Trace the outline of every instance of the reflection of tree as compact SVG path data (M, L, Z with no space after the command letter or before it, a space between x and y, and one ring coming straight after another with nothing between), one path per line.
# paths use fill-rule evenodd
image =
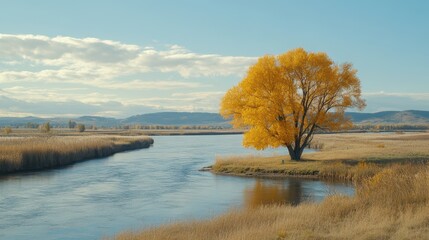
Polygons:
M275 204L287 204L296 205L300 203L303 199L303 195L301 183L299 180L290 180L288 185L282 184L275 184L265 183L261 180L256 180L255 184L252 188L248 188L244 190L244 205L248 208L254 208L262 205Z

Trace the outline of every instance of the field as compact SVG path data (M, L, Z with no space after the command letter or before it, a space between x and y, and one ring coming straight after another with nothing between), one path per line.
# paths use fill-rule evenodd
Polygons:
M104 135L90 136L65 136L43 135L29 137L0 137L0 174L22 171L37 170L57 167L67 165L81 161L96 158L106 157L118 152L142 148L146 148L153 144L153 139L145 137L102 136Z
M270 157L250 156L234 156L217 158L215 163L212 167L213 173L246 176L280 177L291 176L353 180L365 179L374 175L387 165L398 163L403 164L407 163L418 164L425 164L429 158L429 150L428 146L429 138L429 133L391 133L387 134L373 133L350 133L346 134L322 134L316 135L312 146L320 150L317 152L304 154L302 161L291 161L288 156L274 156Z

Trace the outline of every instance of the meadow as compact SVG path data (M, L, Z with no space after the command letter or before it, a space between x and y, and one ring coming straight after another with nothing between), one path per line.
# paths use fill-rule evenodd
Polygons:
M29 137L18 136L12 137L0 137L0 174L24 171L37 170L53 168L71 164L82 161L92 159L106 157L118 152L150 147L153 143L153 139L148 137L135 137L113 136L99 135L67 136L44 135L40 135Z

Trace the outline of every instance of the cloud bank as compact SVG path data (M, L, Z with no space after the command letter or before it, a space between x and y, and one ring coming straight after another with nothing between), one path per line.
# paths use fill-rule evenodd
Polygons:
M140 114L144 111L171 110L200 110L217 111L217 107L211 102L206 106L207 101L197 101L179 95L202 92L219 91L216 87L216 82L205 82L200 79L230 78L239 79L256 59L252 57L234 56L225 56L217 54L204 54L196 53L177 45L168 45L160 49L150 46L142 46L95 38L75 38L66 36L22 35L0 34L0 96L4 97L0 112L0 116L9 113L39 115L45 114L62 115L66 109L72 114L88 114L101 115L114 112L122 116L128 114ZM100 109L101 105L113 101L119 103L116 108L111 104L112 110ZM127 91L141 91L141 95L150 97L131 96ZM154 91L158 96L157 102L151 101L154 97Z

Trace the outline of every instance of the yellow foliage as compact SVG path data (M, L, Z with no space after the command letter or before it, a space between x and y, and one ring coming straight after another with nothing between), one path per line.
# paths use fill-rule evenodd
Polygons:
M271 147L287 146L289 151L293 150L297 155L291 155L292 159L299 159L303 150L311 141L314 131L318 129L329 130L338 130L351 127L351 123L344 115L345 109L351 107L363 108L365 104L361 97L360 82L356 75L356 70L348 63L340 65L335 64L325 53L316 53L306 52L302 47L277 56L267 55L260 58L257 63L250 67L247 74L240 83L229 90L222 99L220 113L226 118L230 118L234 127L246 127L250 129L245 135L243 144L248 147L253 147L260 149Z

